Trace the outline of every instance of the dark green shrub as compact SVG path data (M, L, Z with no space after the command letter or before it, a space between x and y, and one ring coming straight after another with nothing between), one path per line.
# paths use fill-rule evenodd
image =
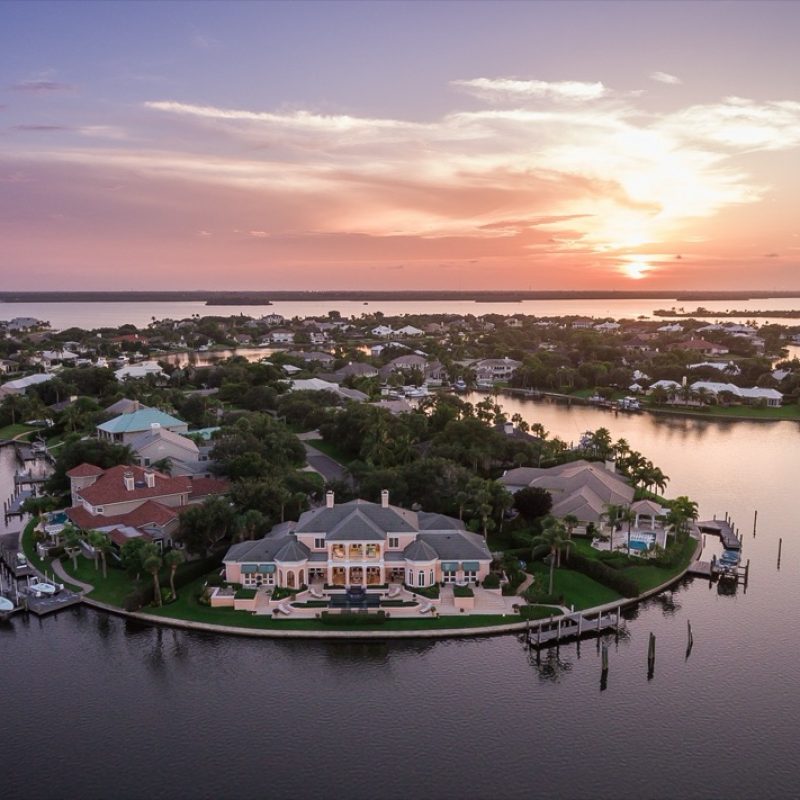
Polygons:
M382 611L375 613L360 613L354 612L332 613L324 610L321 614L320 619L323 624L334 626L366 626L381 625L385 623L386 619L386 612Z
M453 591L454 597L467 598L474 597L474 592L471 586L465 586L453 585Z
M483 588L490 589L496 589L500 587L500 578L499 574L491 572L485 577L483 581Z
M636 597L639 593L639 589L635 580L626 574L595 559L589 559L577 553L570 553L567 566L618 592L625 597Z
M438 583L431 587L414 587L404 584L405 589L415 595L419 595L429 599L438 599L440 595L440 588Z

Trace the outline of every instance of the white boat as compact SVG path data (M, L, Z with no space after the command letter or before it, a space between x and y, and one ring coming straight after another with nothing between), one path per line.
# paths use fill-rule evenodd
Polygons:
M40 596L44 595L49 596L55 595L60 589L60 587L52 583L42 581L37 578L35 578L28 586L29 591L34 594Z

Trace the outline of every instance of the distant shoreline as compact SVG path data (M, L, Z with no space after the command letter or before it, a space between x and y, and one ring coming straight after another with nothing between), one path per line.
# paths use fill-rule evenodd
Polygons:
M784 291L713 291L701 292L649 291L574 291L558 290L536 291L465 291L461 290L372 291L349 290L309 291L247 291L237 292L192 290L194 291L88 291L66 292L44 291L0 292L0 303L43 303L176 302L204 302L208 305L269 305L277 301L362 301L366 302L459 300L480 303L505 302L513 303L528 300L671 300L678 303L708 301L743 301L755 299L800 298L800 290Z

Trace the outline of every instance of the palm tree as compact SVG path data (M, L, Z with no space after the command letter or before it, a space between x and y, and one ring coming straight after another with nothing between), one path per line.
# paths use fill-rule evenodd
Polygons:
M631 529L633 524L636 519L636 514L628 504L620 507L618 521L627 524L627 546L628 554L630 554Z
M159 577L159 573L163 563L163 559L160 550L154 543L150 542L142 548L142 565L145 571L149 572L153 576L154 592L154 597L158 606L162 605Z
M106 535L101 531L89 531L88 538L89 543L94 550L102 565L102 569L103 579L107 578L107 555L110 550L110 544ZM97 557L94 564L97 569Z
M601 520L605 520L609 526L610 532L610 549L613 549L613 534L621 517L623 506L616 504L606 504L605 510L601 516Z
M575 528L580 524L580 520L573 514L567 514L562 518L567 531L568 539L572 540L571 539L572 534Z
M690 500L687 496L680 496L672 502L670 510L667 516L668 523L672 529L676 536L683 534L688 533L688 524L689 520L695 520L698 516L698 504L694 501Z
M174 580L178 566L184 561L184 555L181 550L173 549L165 554L163 561L169 568L169 575L171 595L172 600L176 600L176 592Z
M64 526L62 533L64 540L64 547L66 555L72 559L73 569L77 571L77 559L81 552L81 545L80 532L74 525L69 524Z
M562 521L551 517L545 520L541 534L533 538L532 543L533 549L541 545L546 545L549 549L550 566L548 595L553 593L554 571L556 564L556 560L560 558L561 549L565 547L568 549L573 543L566 538L566 529Z

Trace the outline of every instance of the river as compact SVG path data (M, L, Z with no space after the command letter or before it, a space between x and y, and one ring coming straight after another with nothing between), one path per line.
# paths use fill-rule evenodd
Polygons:
M597 643L568 644L536 661L515 636L428 642L356 644L242 639L146 627L82 608L41 620L18 616L0 630L0 670L5 691L5 797L157 798L244 797L348 798L529 797L796 797L800 772L795 749L800 717L797 652L800 567L794 486L800 467L799 426L794 423L737 423L609 413L601 410L503 398L503 405L569 441L603 425L657 463L671 478L668 494L689 494L700 503L702 518L728 511L745 533L744 557L752 561L749 587L728 596L701 579L690 579L628 614L628 633L611 644L608 687L601 692ZM646 658L649 632L657 636L655 675L648 680ZM7 449L0 456L0 486L6 491L11 461ZM687 619L692 622L696 644L686 658ZM759 511L757 536L752 534L754 508ZM783 538L782 563L777 565L778 539Z
M485 314L550 316L573 315L616 319L653 318L653 311L660 308L670 309L681 304L671 300L613 299L602 300L526 300L514 303L438 300L372 301L368 302L322 300L278 301L268 306L208 306L203 301L62 303L0 303L0 319L31 317L49 321L52 327L61 330L71 327L86 327L90 319L92 327L117 327L126 323L144 327L154 319L189 319L193 314L227 316L242 314L257 317L276 312L287 318L325 315L332 310L337 310L346 318L380 311L387 316L433 314L481 315ZM738 322L757 317L755 311L800 310L800 298L763 298L754 300L734 300L695 302L682 302L687 311L701 305L713 313L704 319L714 320L713 312L723 312L730 309L746 311L746 316L729 319ZM800 319L787 317L759 320L789 325L800 325Z

